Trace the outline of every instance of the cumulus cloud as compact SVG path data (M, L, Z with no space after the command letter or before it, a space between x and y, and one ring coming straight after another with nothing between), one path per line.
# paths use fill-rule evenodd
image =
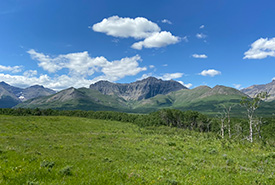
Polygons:
M132 76L138 74L139 72L147 70L147 68L145 67L138 67L139 65L140 64L136 61L140 61L141 59L139 55L136 55L136 56L129 58L127 57L120 60L115 61L111 62L107 62L106 65L103 66L101 71L105 74L106 77L111 77L115 79L112 81L115 81L122 78L126 76Z
M207 37L208 36L202 33L197 33L196 36L198 39L202 39Z
M185 87L189 88L193 86L191 83L189 83L185 84L185 83L181 81L176 81L178 82L185 86Z
M152 73L147 73L149 74L143 74L142 77L137 79L137 80L141 80L147 78L151 76L153 76L159 79L166 80L168 80L180 78L185 74L183 73L165 73L164 75L160 76L153 75Z
M136 79L138 80L142 80L152 76L154 75L151 73L147 73L149 74L144 74L139 78Z
M179 37L173 36L170 32L162 31L163 32L159 32L155 33L151 36L147 38L143 41L138 42L134 43L131 47L135 49L140 50L144 47L145 48L157 48L166 46L172 44L174 44L180 41Z
M164 76L158 77L163 80L168 80L181 78L184 74L185 73L167 73L163 75ZM189 88L193 85L191 83L187 83L187 84L182 81L178 80L176 81L180 83L183 85L188 88Z
M204 70L200 73L198 74L204 76L209 76L213 77L217 75L220 75L221 73L221 72L214 69L210 69L208 70Z
M49 76L47 75L42 75L39 77L30 77L22 75L13 75L0 73L0 81L4 81L9 84L20 87L27 87L36 84L46 84L51 83L51 80Z
M160 77L162 80L168 80L180 78L185 74L183 73L167 73Z
M47 72L50 74L40 74L35 70L28 70L24 71L21 75L15 75L0 73L0 81L4 81L12 85L20 87L25 87L36 84L39 84L44 86L58 91L72 86L76 88L83 87L87 87L91 84L101 80L116 81L123 78L127 76L133 76L148 69L145 67L140 67L138 62L142 60L140 56L138 55L131 57L127 57L117 60L109 61L103 56L92 58L87 51L75 53L71 53L63 55L52 56L40 53L32 49L26 52L30 53L31 58L38 61L38 65ZM7 71L12 71L13 67L6 67L1 66L0 69ZM64 74L58 74L62 69L62 73L67 72Z
M32 49L26 52L30 54L30 55L33 60L37 60L41 63L37 64L45 70L50 71L48 72L53 73L63 68L62 67L61 61L60 61L57 59L54 60L49 57L51 56L45 55L46 54L36 52L34 49Z
M31 76L33 77L21 75L13 75L0 73L0 81L4 81L9 84L17 87L21 87L23 88L31 86L35 84L43 85L44 86L52 89L58 91L65 89L72 86L76 88L84 87L88 87L91 84L96 82L96 80L92 79L91 80L81 77L77 78L66 75L62 75L53 77L48 76L47 74L43 74L37 77Z
M173 23L169 20L165 19L164 19L160 22L164 23L171 24Z
M242 58L247 59L261 59L265 58L269 56L271 57L275 57L275 38L267 39L269 38L260 38L251 44L251 48L243 54L246 55Z
M39 61L38 65L47 71L51 73L56 72L62 69L69 69L69 74L73 76L90 76L97 72L102 72L107 76L111 76L116 77L113 79L120 79L126 76L135 75L140 72L146 70L146 67L140 68L138 62L142 58L138 55L129 58L129 57L122 58L121 60L117 60L109 62L106 58L102 56L93 58L89 56L87 51L75 53L71 53L64 55L59 55L56 57L51 57L46 55L42 53L39 53L32 49L28 51L32 59L38 60Z
M22 71L22 66L16 66L10 67L12 66L6 66L0 65L0 72L8 71L13 73L17 73Z
M138 39L146 38L156 32L158 32L161 30L157 24L152 22L147 19L142 17L138 17L134 19L130 18L124 18L116 16L113 16L108 18L104 18L101 22L97 23L92 26L92 29L97 32L101 32L111 36L118 37L126 38L131 37Z
M180 78L185 74L183 73L167 73L162 76L155 76L155 77L159 79L166 80L170 80ZM151 76L154 76L152 73L147 73L149 74L143 74L142 77L137 79L138 80L142 80L147 78ZM188 88L189 88L193 85L190 83L185 84L184 82L177 80L177 82L181 83L183 85Z
M204 54L193 54L192 57L195 58L207 58L208 56Z
M37 70L28 70L24 72L23 75L27 77L32 77L37 75Z
M135 43L130 46L134 49L142 50L140 49L144 48L155 48L164 47L171 44L174 44L180 41L180 38L171 34L170 32L165 31L161 31L160 27L156 24L143 17L131 18L127 18L129 17L124 18L116 16L111 16L113 17L105 18L100 22L95 24L91 27L94 31L104 33L111 36L116 37L127 38L131 37L138 40L145 39ZM163 21L166 23L168 23L168 20Z

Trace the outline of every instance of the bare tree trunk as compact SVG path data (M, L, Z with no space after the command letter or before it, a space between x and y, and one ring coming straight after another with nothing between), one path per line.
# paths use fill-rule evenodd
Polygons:
M221 122L221 134L223 140L224 138L224 119L222 117Z
M252 116L249 116L249 140L252 144L253 140L253 121Z
M224 110L223 111L226 118L227 116L227 123L226 128L227 126L229 138L231 138L231 127L230 123L231 125L230 114L232 107L232 106L227 107L224 105L223 104Z
M229 138L231 138L231 127L230 126L231 122L230 117L231 105L227 110L227 116L228 120L227 124L228 130Z

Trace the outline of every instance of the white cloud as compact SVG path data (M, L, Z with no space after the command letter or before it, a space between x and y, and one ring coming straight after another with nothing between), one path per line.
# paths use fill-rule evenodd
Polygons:
M134 43L131 47L135 49L140 50L144 47L147 48L157 48L166 46L171 44L175 44L180 41L180 38L172 35L170 32L162 31L163 32L159 32L155 33L151 36L147 38L143 41L138 42Z
M149 74L144 74L139 78L136 79L138 80L142 80L152 76L154 75L151 73L147 73Z
M155 48L164 47L168 45L178 43L181 39L178 37L173 35L169 32L165 31L161 31L160 27L156 24L143 17L138 17L134 19L132 18L124 18L116 16L112 16L104 19L100 22L93 25L92 28L94 31L104 33L111 36L116 37L127 38L131 37L137 39L137 40L144 39L144 40L132 44L131 48L140 50L144 47L145 48ZM168 23L168 20L162 20L166 23Z
M185 74L183 73L167 73L162 76L154 76L159 79L166 80L168 80L180 78ZM136 80L142 80L155 75L151 74L153 73L149 73L147 74L143 74L142 77L141 77ZM189 88L193 85L190 83L185 84L184 82L177 80L177 82L181 83L183 85L188 88Z
M202 25L198 28L202 29L206 26L204 25Z
M193 54L192 57L195 58L207 58L208 56L204 54Z
M37 60L41 63L37 64L45 70L50 71L48 72L53 73L61 69L62 69L62 61L58 61L58 59L52 60L54 59L52 59L47 55L42 54L44 53L39 53L37 52L33 49L30 50L26 52L30 54L30 55L33 60Z
M41 75L38 77L34 77L19 75L13 75L0 73L0 81L4 81L9 84L17 87L21 87L23 88L31 86L37 84L42 85L48 88L50 88L54 90L58 91L74 86L72 87L78 88L83 87L87 87L91 84L96 82L97 81L93 79L91 80L81 77L72 77L67 75L63 75L54 77L51 77L46 74Z
M275 37L270 39L266 38L261 38L257 40L251 44L251 48L243 54L246 55L242 58L245 59L261 59L265 58L269 56L271 57L275 57Z
M147 78L151 76L155 76L156 78L164 80L168 80L180 78L185 74L183 73L166 73L162 76L156 76L151 73L147 73L149 74L143 74L141 78L138 78L138 80L141 80Z
M164 23L171 24L173 23L169 20L165 19L164 19L160 22Z
M210 69L208 70L204 70L200 73L198 74L204 76L209 76L213 77L217 75L220 75L221 73L221 72L214 69Z
M69 74L75 76L90 76L97 72L103 72L107 76L116 76L115 80L116 79L120 79L126 76L135 75L141 71L147 70L145 67L141 68L138 63L141 59L139 55L130 58L126 57L115 61L109 62L104 56L93 58L90 57L87 51L75 53L71 53L64 55L58 55L57 57L53 57L47 56L42 53L39 53L32 49L28 51L32 59L35 59L39 61L38 65L48 72L56 72L62 69L69 69Z
M38 77L31 77L19 75L13 75L0 73L0 81L4 81L9 84L20 87L27 87L36 84L47 84L51 82L51 80L49 76L47 75L41 75L41 76L37 78Z
M37 70L28 70L24 72L23 75L27 77L32 77L37 75Z
M9 71L13 73L17 73L22 71L22 66L16 66L10 67L12 66L6 66L0 65L0 72Z
M129 58L127 57L117 61L109 62L104 66L103 66L101 71L103 72L108 79L113 79L111 78L115 79L111 81L115 81L122 78L126 76L133 76L139 73L139 72L147 70L147 68L145 67L138 67L139 65L140 64L136 61L140 61L141 59L139 55L136 55L136 56Z
M207 37L208 36L202 33L197 33L196 36L198 39L202 39Z
M241 84L233 84L234 86L234 88L239 89L241 89Z
M275 80L275 76L272 80L272 81Z
M168 66L168 64L164 64L161 66L166 67Z
M156 67L153 65L149 65L150 70L151 69Z
M111 36L118 37L126 38L131 37L138 39L146 38L152 35L153 33L158 32L161 30L157 24L152 22L147 19L142 17L138 17L134 19L130 18L124 18L116 16L111 16L113 17L105 18L100 22L92 26L92 29L97 32L101 32Z
M165 74L161 77L159 77L163 80L168 80L180 78L185 74L183 73L167 73Z
M116 81L127 76L133 76L143 71L147 70L147 67L139 67L139 62L143 59L138 55L131 57L126 57L119 60L109 61L103 56L92 58L87 51L75 53L71 53L63 55L51 56L43 54L32 49L26 52L30 53L31 58L38 61L38 66L51 74L47 75L43 75L37 76L37 70L28 70L23 73L23 75L18 75L16 76L8 74L1 74L0 79L6 82L20 87L32 85L37 84L43 85L46 87L51 88L55 90L59 90L73 86L77 88L80 87L88 87L92 83L94 83L99 80L103 80ZM63 69L68 69L68 72L66 74L60 75L56 73ZM101 76L94 77L94 76L99 74Z
M185 87L189 88L193 86L191 83L185 84L185 83L181 81L176 81L178 82L185 86Z

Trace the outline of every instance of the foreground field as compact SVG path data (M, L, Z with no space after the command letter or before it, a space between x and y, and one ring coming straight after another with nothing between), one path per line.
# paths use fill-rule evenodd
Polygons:
M134 124L110 121L68 117L30 117L0 116L0 184L275 184L275 152L273 147L268 144L250 143L243 141L239 142L216 139L215 134L194 132L168 127L152 127L140 128Z

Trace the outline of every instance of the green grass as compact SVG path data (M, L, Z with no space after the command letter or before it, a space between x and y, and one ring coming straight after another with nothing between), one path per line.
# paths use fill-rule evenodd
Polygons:
M219 140L214 134L193 132L176 128L160 127L152 127L140 128L135 125L127 123L81 118L65 117L28 117L0 116L0 184L212 184L275 184L275 156L274 147L267 144L254 143L252 144L245 141L239 141Z

